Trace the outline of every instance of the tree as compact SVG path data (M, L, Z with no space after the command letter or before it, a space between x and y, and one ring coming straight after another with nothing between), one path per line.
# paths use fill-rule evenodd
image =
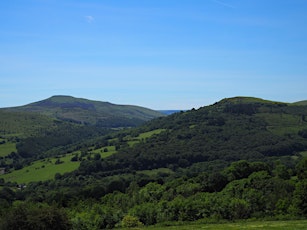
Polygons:
M232 219L245 219L250 217L251 210L250 205L247 201L246 201L242 199L234 198L230 200L229 205L229 218Z
M164 190L164 187L161 185L157 183L152 182L150 183L149 183L139 191L139 198L141 202L158 202L161 198L163 194Z
M55 162L56 166L58 164L62 164L64 162L60 160L62 159L58 158L57 159Z
M294 192L295 203L298 208L299 209L301 214L307 217L307 179L305 179L300 181L296 184L296 188Z
M78 154L75 154L71 159L72 162L78 161L79 157L78 159Z
M240 160L242 161L235 162L230 165L225 171L226 176L227 174L228 181L236 180L238 179L247 178L252 172L252 168L250 167L250 163L245 160Z
M8 187L3 187L0 191L0 199L6 200L7 202L12 203L13 199L14 201L16 196L15 192Z
M307 158L302 159L299 163L298 163L296 167L297 175L299 179L307 179Z
M125 215L121 222L122 227L126 228L141 227L143 224L140 222L138 218L130 215L126 215L126 217Z
M286 166L280 163L275 167L275 170L273 171L275 175L276 176L282 179L286 180L290 179L290 175L288 170Z
M142 203L142 204L134 206L129 212L132 216L134 216L138 217L140 221L146 225L152 225L157 223L158 206L156 204L152 203Z
M101 159L101 155L98 153L97 152L94 156L94 160L97 161Z
M54 206L42 205L37 205L32 203L28 203L18 202L7 212L1 222L0 229L13 230L17 229L30 230L39 230L43 229L58 230L65 230L71 229L71 224L66 213L63 209L58 208Z

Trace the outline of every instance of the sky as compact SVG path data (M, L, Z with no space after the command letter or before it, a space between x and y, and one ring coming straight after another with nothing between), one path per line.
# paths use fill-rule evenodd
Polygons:
M307 100L307 0L110 0L11 0L0 2L0 107L18 106L45 99L54 95L67 95L118 104L138 105L153 109L190 109L212 104L222 99L237 96L252 96L274 101L291 102Z

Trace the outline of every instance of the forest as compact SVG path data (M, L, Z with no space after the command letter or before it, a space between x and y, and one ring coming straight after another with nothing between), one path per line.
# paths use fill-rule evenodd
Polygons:
M0 219L0 229L98 229L128 227L139 227L153 225L167 226L182 223L201 221L205 223L242 220L282 220L307 219L307 120L307 106L274 102L251 98L238 97L223 100L212 105L177 113L149 121L138 127L115 130L102 129L97 126L82 126L74 125L56 129L42 135L20 138L16 145L15 161L20 163L19 168L6 160L12 171L25 167L34 159L56 156L77 151L71 160L80 162L78 169L62 174L56 173L53 179L20 184L0 178ZM99 148L107 150L112 146L116 151L108 157L102 157L101 153L92 154L90 149Z

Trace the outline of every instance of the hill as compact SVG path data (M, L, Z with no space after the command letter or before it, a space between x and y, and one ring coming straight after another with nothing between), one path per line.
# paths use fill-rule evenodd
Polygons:
M97 138L110 132L115 129L118 129L137 126L153 118L164 115L153 110L137 106L121 105L116 105L106 102L94 101L66 96L54 96L45 100L18 107L6 108L0 109L0 157L4 158L0 163L0 167L4 167L8 170L21 168L30 162L49 156L57 156L61 154L81 148L84 142Z
M40 211L47 212L49 207L62 207L61 216L72 225L74 229L97 229L112 228L116 226L133 227L158 224L167 226L192 221L203 223L244 219L298 219L307 217L306 201L307 193L307 106L271 101L248 97L236 97L224 99L212 105L153 119L136 128L119 130L115 132L98 135L83 143L72 142L70 148L59 156L46 157L46 152L50 152L46 143L40 155L46 159L39 159L22 168L0 177L0 182L4 187L0 193L0 199L4 208L0 218L4 226L13 226L17 214L29 225L33 220L28 217ZM28 185L15 192L13 177ZM30 138L29 153L39 148L39 144L35 144L38 138ZM47 181L40 181L38 176L35 182L31 182L31 175L40 173ZM21 201L17 206L12 205L16 200ZM72 167L70 172L63 167ZM22 148L18 148L18 154L22 153ZM59 149L55 149L54 153L59 153ZM24 174L27 178L20 178Z
M180 112L183 110L160 110L158 111L166 115L171 115L171 114Z
M17 146L18 153L25 156L32 155L48 154L53 156L78 149L83 145L89 145L94 142L96 146L105 146L109 145L116 146L117 153L106 159L108 167L100 166L93 163L81 164L77 172L82 174L95 173L107 175L124 171L144 170L162 168L177 169L198 166L204 167L217 161L221 168L234 161L241 160L267 160L275 157L296 156L301 152L307 151L307 123L305 115L307 111L307 106L270 101L251 97L235 97L224 99L212 105L184 112L178 112L168 116L154 119L135 129L129 129L103 137L107 132L100 130L85 128L77 125L72 127L65 123L65 129L58 128L55 132L49 132L22 140ZM61 105L64 109L72 107L78 109L93 107L94 112L99 109L100 102L90 102L86 100L59 96L25 106L21 110L36 110L43 113L50 113L51 117L63 112ZM155 135L147 137L142 140L135 138L143 133L156 130L163 130ZM83 143L86 139L94 139L87 144ZM42 110L46 107L46 111Z
M307 141L306 137L307 125L305 114L307 114L307 106L288 105L287 103L273 102L252 98L237 97L239 98L225 99L213 105L203 107L197 110L191 110L186 112L176 113L166 117L152 120L147 123L138 130L147 131L158 129L163 129L164 131L134 146L120 150L117 154L112 156L108 159L109 165L105 170L103 166L97 168L96 171L103 174L107 171L117 170L127 168L134 170L143 170L167 167L171 169L191 167L195 164L200 165L207 165L217 161L224 166L231 162L244 159L247 160L266 160L273 158L287 156L294 156L299 153L307 150ZM83 169L81 164L80 171L87 170ZM121 141L125 143L125 139L121 138ZM136 135L131 132L131 136Z
M59 123L55 119L42 115L34 113L19 111L21 112L12 111L4 109L0 109L0 134L9 137L17 137L21 138L24 137L28 137L32 135L39 135L44 130L50 129L55 126Z
M47 99L23 106L8 108L4 110L11 111L32 112L51 117L60 120L67 121L79 124L92 125L108 128L129 127L135 127L153 118L163 116L163 114L157 111L138 106L126 105L117 105L107 102L94 101L85 99L68 96L54 96Z
M305 100L301 101L292 103L294 105L299 105L306 106L307 104L307 100Z

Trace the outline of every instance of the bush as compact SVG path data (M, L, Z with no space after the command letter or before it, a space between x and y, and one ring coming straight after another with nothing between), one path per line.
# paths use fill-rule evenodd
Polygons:
M0 225L0 229L13 230L17 229L32 230L48 229L53 230L51 229L60 230L71 229L71 224L68 218L64 209L58 208L54 206L43 205L39 205L28 203L19 202L14 204L12 208L8 210L1 221Z
M127 215L122 219L121 226L126 228L141 227L143 225L139 220L138 218L130 215Z

